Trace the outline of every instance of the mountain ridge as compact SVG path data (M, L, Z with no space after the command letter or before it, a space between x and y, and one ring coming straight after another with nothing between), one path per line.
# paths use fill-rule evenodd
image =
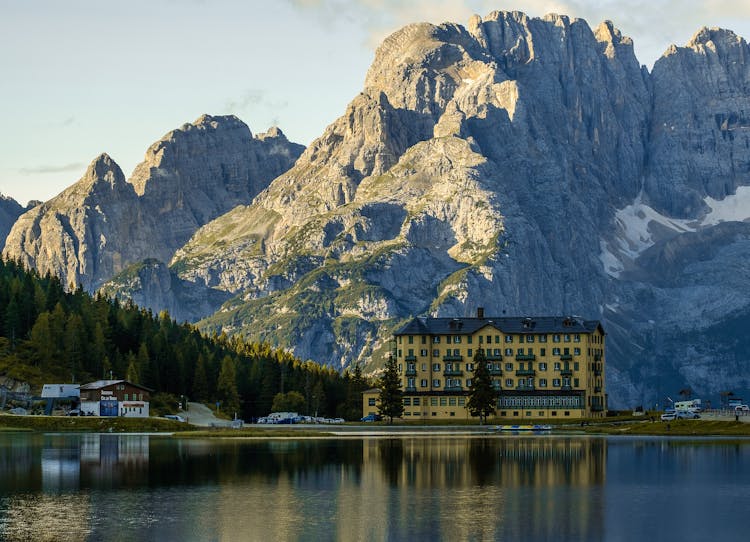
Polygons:
M57 196L21 216L10 231L4 254L44 273L49 271L61 277L64 283L93 291L131 264L151 258L168 263L176 249L186 242L197 228L236 206L249 201L276 176L290 166L302 150L301 146L289 142L279 129L254 138L247 125L235 117L203 115L194 121L169 132L147 150L145 157L127 181L118 165L106 153L96 157L80 180Z
M749 279L741 269L750 251L745 223L750 212L730 214L726 208L742 202L750 182L750 147L744 111L750 110L750 73L747 43L729 30L700 29L684 47L670 47L649 72L635 58L632 41L607 20L592 30L586 21L559 15L531 18L520 12L497 12L471 18L468 25L415 23L393 33L378 49L360 94L294 162L251 198L197 227L164 261L183 287L219 291L229 298L212 314L192 314L206 330L233 333L291 348L296 355L340 367L359 362L375 368L396 325L414 315L461 316L484 306L486 314L578 314L603 321L610 334L608 382L612 404L644 404L688 385L701 393L750 388L747 372L717 373L717 366L747 367L742 339L736 349L718 349L714 359L698 339L721 336L720 321L735 322L750 312ZM114 293L128 289L114 281L106 286Z

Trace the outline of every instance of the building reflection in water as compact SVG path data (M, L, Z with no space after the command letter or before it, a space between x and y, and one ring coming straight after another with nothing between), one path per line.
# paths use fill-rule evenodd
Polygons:
M80 462L84 486L101 488L124 487L138 487L148 485L149 461L149 449L150 437L146 435L85 434L80 436Z
M61 533L65 534L65 540L87 540L92 534L91 518L96 516L91 489L120 487L126 479L128 483L142 483L148 479L149 436L139 435L78 434L47 434L8 440L0 449L0 485L4 493L0 507L0 540L60 540Z
M448 539L520 539L524 538L541 539L556 537L584 540L602 539L604 516L601 487L605 484L606 442L600 439L571 439L555 437L490 438L446 439L392 439L367 441L363 449L365 472L373 468L380 471L380 477L372 480L371 492L376 493L378 484L389 488L390 498L375 516L398 523L401 530L405 525L413 537L443 536ZM376 519L369 532L373 532L378 528Z
M363 438L267 441L186 439L132 435L86 435L19 436L19 446L11 439L0 439L0 485L8 492L0 497L0 539L43 539L43 533L65 533L65 540L103 539L112 540L310 540L527 539L604 539L602 487L605 483L606 441L601 439L554 437L424 438Z
M302 532L305 539L363 540L474 539L560 539L599 540L604 539L602 490L605 480L606 442L600 439L520 438L459 438L449 439L407 438L330 441L326 444L278 443L274 453L267 456L259 449L256 466L220 485L214 528L220 540L299 539Z

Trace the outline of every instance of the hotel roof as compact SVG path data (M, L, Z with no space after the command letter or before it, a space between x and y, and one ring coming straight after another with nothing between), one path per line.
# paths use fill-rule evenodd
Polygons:
M584 320L578 317L564 316L545 316L543 317L503 317L437 318L421 317L415 318L396 331L393 335L468 335L488 326L506 334L570 333L592 333L599 329L604 333L598 320Z

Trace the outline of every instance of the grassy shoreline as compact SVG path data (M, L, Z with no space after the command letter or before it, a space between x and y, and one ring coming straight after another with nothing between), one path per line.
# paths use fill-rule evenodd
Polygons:
M569 429L583 432L589 434L614 435L653 436L750 436L750 423L734 421L704 420L676 420L671 422L651 421L642 421L630 423L614 424L605 423Z
M6 414L0 414L0 431L73 432L116 432L121 433L164 432L180 432L192 429L186 424L158 417L142 418L108 417L73 417L36 415L32 416L21 416Z
M352 423L330 428L295 426L246 427L242 429L218 428L202 428L158 417L142 418L98 417L25 416L0 414L0 432L22 431L45 432L177 433L179 437L200 438L303 438L339 437L345 431L347 438L355 437L360 433L410 433L434 430L449 435L453 432L464 434L467 430L479 434L493 433L496 426L517 423L517 421L501 420L482 426L476 424L425 424L405 423L388 425L383 422L363 424ZM676 420L668 423L648 420L616 419L612 420L587 420L584 425L573 422L551 424L553 432L557 434L583 433L593 435L666 436L729 436L750 437L750 423L712 420ZM537 423L549 424L546 420Z

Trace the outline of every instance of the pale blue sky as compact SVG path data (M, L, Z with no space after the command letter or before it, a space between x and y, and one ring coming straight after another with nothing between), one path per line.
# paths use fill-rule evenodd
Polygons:
M291 140L307 145L344 111L348 102L360 91L377 42L408 22L449 20L465 24L472 13L485 15L495 9L521 10L536 16L552 11L584 18L594 27L606 17L634 40L639 61L650 66L672 42L682 46L701 25L726 27L750 38L750 0L558 0L518 0L514 2L479 0L149 0L0 0L0 114L4 124L0 133L0 192L24 203L30 199L48 199L81 177L88 163L101 152L108 152L129 176L149 145L167 132L204 114L237 114L256 134L276 123Z

